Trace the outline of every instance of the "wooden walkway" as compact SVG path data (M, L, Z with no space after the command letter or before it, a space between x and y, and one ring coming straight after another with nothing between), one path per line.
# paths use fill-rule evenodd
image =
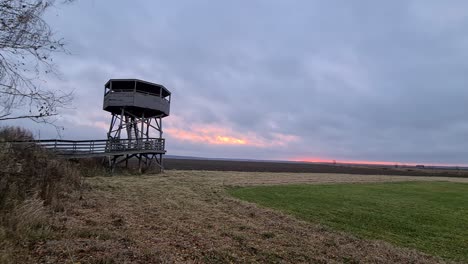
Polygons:
M53 139L45 140L23 141L4 142L3 144L7 144L18 145L26 147L39 147L51 151L57 155L72 158L84 158L106 156L116 156L138 154L165 154L165 139L157 138L151 138L142 140L138 139L128 140L130 139L110 140L65 140Z

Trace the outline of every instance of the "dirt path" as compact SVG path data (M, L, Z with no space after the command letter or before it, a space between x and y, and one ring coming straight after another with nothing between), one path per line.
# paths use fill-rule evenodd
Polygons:
M397 248L384 242L360 240L349 235L329 230L323 227L303 222L288 216L231 198L224 192L227 185L265 184L295 182L362 182L416 180L442 180L437 178L386 176L365 176L355 175L263 173L184 171L169 171L162 175L141 176L99 177L87 179L90 188L84 191L82 201L65 205L68 210L57 215L53 229L55 235L48 242L31 245L34 253L29 260L33 262L53 263L57 262L82 263L202 263L244 262L253 263L332 263L336 262L401 263L434 263L440 261L412 250ZM449 179L463 182L468 179Z

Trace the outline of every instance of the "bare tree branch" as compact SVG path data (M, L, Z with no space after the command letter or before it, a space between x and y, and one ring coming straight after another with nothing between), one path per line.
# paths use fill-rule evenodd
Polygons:
M53 62L53 53L66 53L63 40L54 38L52 30L43 19L44 12L55 5L55 0L0 0L0 121L23 118L27 118L36 121L40 118L41 122L50 123L46 117L57 116L60 109L65 108L72 101L72 93L44 88L39 84L41 76L56 73L56 68ZM63 3L72 1L68 0Z
M44 116L38 115L26 115L22 116L8 117L0 117L0 121L8 120L19 119L26 119L24 118L33 119L44 118ZM49 117L54 115L48 115L50 116L46 116Z

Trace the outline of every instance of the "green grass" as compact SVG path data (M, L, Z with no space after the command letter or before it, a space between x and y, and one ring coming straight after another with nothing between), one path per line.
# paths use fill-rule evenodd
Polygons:
M413 182L407 183L347 184L323 185L290 185L235 188L229 190L230 194L238 198L283 211L302 219L352 233L360 237L385 240L400 246L418 249L429 254L453 260L468 261L468 184L441 182Z

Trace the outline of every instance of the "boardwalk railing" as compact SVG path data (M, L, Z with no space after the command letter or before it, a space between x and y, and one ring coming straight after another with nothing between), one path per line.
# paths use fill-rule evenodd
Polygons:
M59 155L81 156L79 155L87 156L92 155L96 156L101 155L110 155L132 153L165 153L165 140L161 138L151 138L149 139L120 139L98 140L60 140L56 139L46 140L23 141L5 142L7 144L38 147L49 150Z

